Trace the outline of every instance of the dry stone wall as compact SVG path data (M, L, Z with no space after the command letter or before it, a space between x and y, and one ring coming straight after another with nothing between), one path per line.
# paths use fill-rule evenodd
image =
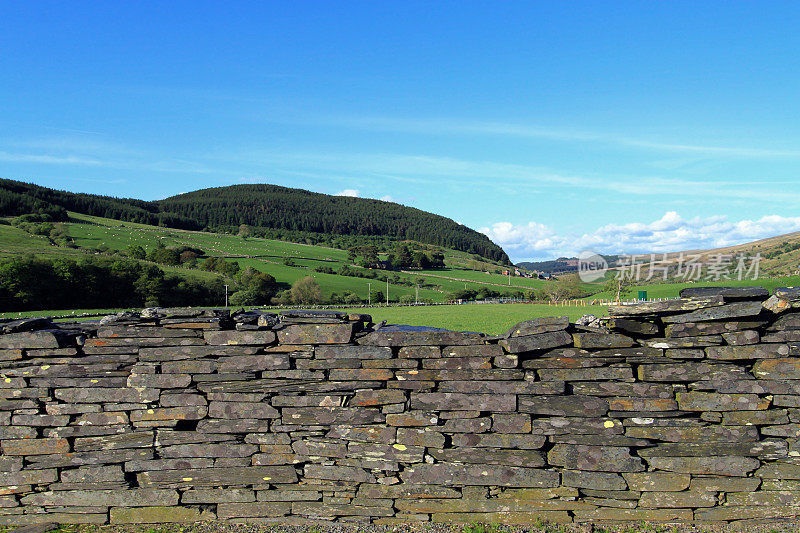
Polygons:
M328 312L289 311L281 314L159 309L108 317L98 324L53 324L44 318L0 323L0 524L63 523L140 523L213 520L301 523L330 521L390 524L412 522L500 522L511 524L615 521L716 522L784 518L800 515L800 289L779 289L772 296L758 288L684 290L682 299L611 308L611 318L579 326L559 317L527 321L496 337L443 331L412 331L372 324L370 316Z

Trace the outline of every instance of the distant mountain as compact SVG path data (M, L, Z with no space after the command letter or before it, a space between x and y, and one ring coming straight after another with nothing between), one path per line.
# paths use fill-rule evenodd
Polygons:
M55 190L13 180L0 179L0 216L10 216L42 211L58 207L72 211L125 221L193 230L231 231L242 224L268 229L353 236L381 236L397 240L413 240L475 254L494 261L509 263L507 254L485 235L442 216L390 202L359 198L334 196L271 185L238 185L199 190L152 202Z
M578 265L578 258L574 257L573 258L561 257L559 259L535 262L520 262L515 266L531 271L536 271L546 273L554 273L573 272L577 271ZM612 255L603 256L610 265L614 265L619 256Z

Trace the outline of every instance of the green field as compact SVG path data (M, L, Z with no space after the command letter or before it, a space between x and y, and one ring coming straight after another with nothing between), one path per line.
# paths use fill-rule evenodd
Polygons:
M250 237L246 239L233 235L173 229L126 222L74 213L70 213L70 222L63 223L64 228L78 248L54 245L45 237L32 235L14 226L0 224L0 258L32 253L47 258L64 257L78 259L98 254L100 249L107 253L124 252L130 245L139 245L149 251L159 246L189 246L201 249L209 256L220 256L239 263L242 268L249 266L272 275L285 289L299 279L310 275L316 279L326 300L334 293L341 294L351 291L366 301L370 284L373 291L386 292L386 283L379 280L315 272L315 267L328 267L338 271L344 264L357 271L366 271L348 262L348 251L327 247ZM406 284L390 283L388 290L391 301L418 296L420 301L443 302L454 292L466 289L477 291L484 287L507 295L521 290L544 289L553 285L552 281L514 277L505 276L469 268L497 270L497 265L477 260L469 254L451 250L443 250L448 268L388 273ZM721 285L736 286L763 286L771 290L779 286L800 286L800 276L738 281L724 280L716 282L643 284L635 287L626 299L634 298L639 290L646 290L650 299L677 297L681 288L688 287ZM195 268L159 265L167 273L209 282L220 275ZM429 320L418 307L397 313L408 313L409 320ZM583 299L588 302L611 299L613 295L601 292ZM583 284L583 288L589 291L601 289L601 284ZM493 314L500 312L483 305L484 311ZM481 325L473 321L467 329ZM422 245L422 248L431 250L439 248ZM496 323L493 317L488 323Z
M488 283L498 286L497 288L507 287L531 289L542 289L552 282L543 280L519 277L512 276L509 280L509 276L498 274L453 268L446 268L439 270L420 270L419 274L440 277L442 276L464 280Z
M375 322L385 321L394 324L437 327L457 331L474 331L493 335L503 333L519 322L541 317L560 316L568 316L573 322L585 314L592 314L599 316L607 316L607 306L556 306L536 304L466 304L458 305L363 308L352 309L352 311L371 314Z
M246 239L232 235L164 228L114 220L70 212L70 221L63 224L68 235L80 249L61 247L49 243L47 238L31 235L13 226L0 226L0 257L30 253L49 258L60 257L80 258L99 250L124 252L131 245L141 246L148 251L160 246L189 246L201 249L209 256L220 256L239 263L242 268L249 266L271 275L286 287L303 277L311 275L319 283L323 298L327 299L334 293L353 292L366 301L369 283L373 289L386 293L386 283L377 280L314 272L315 268L322 266L337 270L346 264L355 269L360 269L348 261L348 251L328 247L250 237ZM459 278L456 280L424 275L415 271L390 273L408 284L390 283L388 290L390 301L396 301L402 297L418 297L422 301L439 302L446 301L452 292L466 288L476 290L487 286L474 281L484 281L483 275L498 283L487 287L502 293L512 293L520 288L507 286L507 277L460 269L429 270L424 273ZM493 265L471 259L467 253L444 249L446 263L461 265L472 263L485 268ZM168 273L209 280L217 275L202 270L160 265ZM540 287L548 282L512 277L512 285L527 287ZM421 285L418 294L414 285ZM289 259L293 265L284 264Z
M504 332L518 322L535 318L553 316L568 316L572 322L586 313L604 317L607 313L607 306L556 306L536 304L465 304L463 305L442 305L391 307L361 307L344 309L353 312L371 314L375 322L385 321L395 324L436 327L460 331L473 331L490 334L498 334ZM84 309L68 311L35 311L19 313L0 313L0 318L15 318L41 316L79 316L83 314L113 314L122 309Z

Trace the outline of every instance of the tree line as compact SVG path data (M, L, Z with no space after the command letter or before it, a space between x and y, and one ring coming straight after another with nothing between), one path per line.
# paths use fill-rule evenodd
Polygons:
M38 258L32 255L0 260L0 311L18 311L52 309L133 308L158 306L169 307L192 306L220 306L224 305L227 283L230 305L265 305L284 287L271 276L248 267L227 278L219 275L208 281L168 274L158 266L124 258L92 256L79 260Z

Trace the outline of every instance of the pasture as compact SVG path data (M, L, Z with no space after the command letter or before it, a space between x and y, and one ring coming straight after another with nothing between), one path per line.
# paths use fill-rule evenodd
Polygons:
M554 306L543 304L521 304L474 304L382 307L361 307L335 308L351 312L371 314L375 322L387 321L392 324L435 327L460 331L474 331L493 335L503 333L517 323L535 318L554 316L568 316L573 322L585 314L593 314L597 316L607 316L607 306ZM82 309L66 311L62 310L34 311L19 313L0 313L0 318L11 319L16 318L46 316L78 317L82 314L113 314L123 309ZM281 309L268 309L275 313Z

